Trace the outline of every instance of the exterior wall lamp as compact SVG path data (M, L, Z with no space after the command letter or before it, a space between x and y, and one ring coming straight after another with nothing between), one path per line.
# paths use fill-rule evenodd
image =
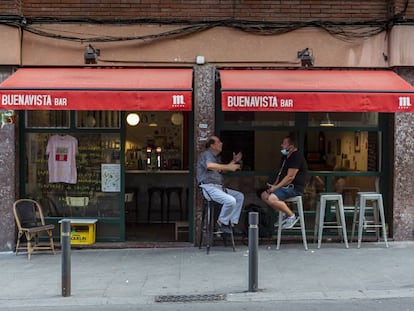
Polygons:
M98 60L98 56L100 56L100 49L95 49L90 43L87 47L86 45L84 56L84 63L87 64L97 64Z
M306 48L302 50L297 52L297 56L301 61L301 66L304 67L313 67L314 63L314 59L311 50L308 49L310 48Z

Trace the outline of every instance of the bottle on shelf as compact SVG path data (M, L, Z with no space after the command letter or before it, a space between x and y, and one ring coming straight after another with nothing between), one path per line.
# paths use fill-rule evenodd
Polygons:
M138 150L138 158L137 162L138 166L138 170L143 170L143 161L141 157L141 150Z

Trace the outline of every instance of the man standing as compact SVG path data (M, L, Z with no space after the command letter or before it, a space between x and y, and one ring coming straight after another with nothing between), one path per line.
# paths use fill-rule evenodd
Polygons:
M291 197L302 195L306 181L307 165L303 155L298 152L296 140L292 136L288 136L283 139L281 146L282 160L282 164L277 177L273 184L267 184L268 189L261 194L261 198L268 206L277 211L283 211L284 217L282 224L282 228L289 229L295 225L299 219L291 209L287 205L284 201Z
M222 150L223 144L217 136L211 136L206 143L206 150L200 154L197 164L197 180L200 186L208 193L212 200L222 205L221 211L217 221L219 227L221 231L226 233L230 232L229 226L234 226L238 224L244 200L244 196L241 192L231 189L225 188L223 184L223 179L222 172L229 171L235 171L240 169L240 164L237 163L242 160L242 153L233 154L233 159L227 164L222 164L219 156Z

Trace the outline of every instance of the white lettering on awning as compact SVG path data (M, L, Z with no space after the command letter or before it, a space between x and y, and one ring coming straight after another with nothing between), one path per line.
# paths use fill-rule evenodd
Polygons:
M52 100L50 95L42 94L33 95L21 94L4 94L3 93L1 102L3 106L51 106L52 104Z
M276 96L228 96L227 99L227 107L252 108L277 108L278 106L278 100Z

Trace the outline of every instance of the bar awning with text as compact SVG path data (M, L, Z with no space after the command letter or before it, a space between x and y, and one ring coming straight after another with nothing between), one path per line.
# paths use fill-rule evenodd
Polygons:
M139 69L134 68L21 68L0 84L0 109L17 110L117 110L128 111L132 110L190 111L192 107L192 69L186 69L176 68L172 69L150 68Z
M222 111L282 111L291 112L410 112L414 111L413 105L414 101L414 87L391 70L319 70L315 69L299 70L220 70Z

